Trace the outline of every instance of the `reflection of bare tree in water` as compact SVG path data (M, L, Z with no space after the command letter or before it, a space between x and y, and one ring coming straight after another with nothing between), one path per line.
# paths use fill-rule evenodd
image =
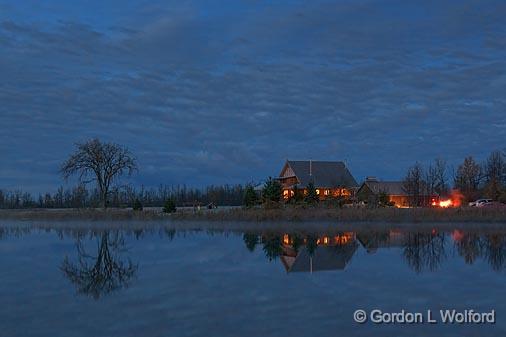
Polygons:
M96 255L91 255L86 252L80 239L77 240L76 244L78 255L78 259L77 263L72 263L67 256L63 262L61 268L65 275L77 288L78 293L86 294L97 299L101 296L122 288L128 286L130 281L134 276L137 270L137 265L132 264L130 259L122 259L120 255L126 251L123 236L118 232L111 234L108 232L103 232L97 241L98 245Z
M458 254L463 257L467 264L473 264L477 258L479 258L482 254L482 241L479 235L474 233L464 235L459 241L455 241L455 245L457 249Z
M444 234L416 233L407 233L405 237L405 242L403 255L409 266L417 272L421 272L425 269L432 271L434 271L439 268L442 262L446 258L445 245L445 238Z
M496 234L491 235L485 235L483 242L483 253L484 257L494 270L499 271L505 268L506 262L506 241L504 235Z

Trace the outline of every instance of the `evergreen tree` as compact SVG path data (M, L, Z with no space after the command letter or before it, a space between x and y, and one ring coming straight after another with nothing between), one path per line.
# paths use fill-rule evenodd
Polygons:
M244 206L249 207L255 206L257 204L258 200L258 198L253 186L249 185L246 188L244 196Z
M135 199L132 207L134 211L141 211L143 210L143 206L140 200L139 199Z
M382 191L381 191L378 196L378 201L380 206L393 206L393 204L390 200L389 196L386 192Z
M281 200L282 196L282 189L281 185L279 181L275 180L270 177L268 177L270 178L266 181L262 191L262 193L264 200L269 201L278 202Z
M303 192L303 191L298 188L298 185L294 185L293 190L293 195L291 198L291 200L297 203L298 202L302 201L304 197Z
M166 213L172 213L176 212L176 205L173 199L171 198L170 198L166 200L164 205L163 208L163 212Z
M307 186L307 193L304 200L308 203L313 204L318 202L319 200L319 198L315 187L313 183L314 182L309 182Z

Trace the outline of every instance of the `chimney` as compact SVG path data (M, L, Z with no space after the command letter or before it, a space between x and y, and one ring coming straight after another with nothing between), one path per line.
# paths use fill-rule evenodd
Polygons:
M378 182L378 178L374 176L367 176L366 178L366 182Z
M312 161L310 158L309 163L309 175L312 176Z

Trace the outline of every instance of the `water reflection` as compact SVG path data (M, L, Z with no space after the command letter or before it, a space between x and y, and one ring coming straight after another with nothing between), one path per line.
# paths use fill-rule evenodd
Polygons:
M499 271L505 268L506 244L506 237L503 235L497 235L485 235L484 240L485 247L484 252L484 256L487 261L492 267L495 270Z
M253 252L254 251L256 246L259 242L259 239L257 235L252 233L244 233L243 236L243 240L247 249L251 252Z
M280 259L281 263L287 272L311 272L329 270L344 270L360 246L369 254L374 254L383 249L398 249L402 258L409 267L417 273L428 272L434 272L442 268L452 249L469 264L473 264L476 260L481 258L489 264L493 270L500 271L506 269L506 234L502 233L484 234L456 230L451 233L440 232L436 230L425 232L415 232L394 230L376 231L368 231L306 234L294 233L245 233L242 237L247 249L252 252L261 243L264 254L269 261Z
M0 243L9 238L20 238L34 232L55 233L62 240L73 240L75 249L58 259L62 263L57 266L79 293L97 299L115 291L126 288L133 284L138 272L138 264L133 262L140 259L127 247L125 238L129 238L129 245L142 249L144 241L149 243L156 233L170 244L174 240L179 244L185 240L192 240L199 235L201 244L224 236L231 240L241 240L245 248L253 254L262 254L266 261L278 264L280 269L290 274L305 272L311 273L328 271L347 272L353 259L359 259L357 263L374 262L378 255L389 250L388 257L394 263L400 263L417 273L437 272L449 264L448 260L462 259L467 265L473 265L479 261L487 264L493 271L502 272L506 269L506 230L478 231L457 229L450 231L429 230L425 231L364 229L353 231L304 232L300 231L286 232L253 230L245 232L217 231L179 231L161 226L161 228L120 230L62 229L19 227L0 227ZM180 251L181 259L185 260L184 251ZM359 251L363 253L357 258Z
M320 237L309 235L305 238L297 234L292 235L284 234L281 246L281 261L287 272L312 272L328 270L340 270L344 269L351 259L358 247L355 237L355 233L349 232L345 233L340 233L333 236L327 236L325 235Z
M265 254L266 257L271 261L275 259L281 255L283 251L281 245L282 240L280 235L276 234L267 234L261 236L261 241L263 246L263 250Z
M77 260L73 262L67 255L64 260L60 268L68 279L75 285L78 293L88 295L96 299L104 295L128 286L136 273L138 266L132 263L131 259L125 256L127 251L123 235L117 231L112 233L105 231L96 237L97 245L95 254L88 253L85 248L82 240L79 237L76 241ZM134 233L137 239L141 233L136 231Z
M445 235L434 231L430 233L408 233L404 234L404 239L403 256L409 266L414 270L419 273L425 270L434 271L440 268L443 260L446 259L445 242Z
M479 235L475 233L467 233L456 229L452 234L455 245L460 256L464 257L465 263L472 264L479 258L486 260L492 268L497 271L503 270L506 266L506 235L502 234L488 233L483 235Z

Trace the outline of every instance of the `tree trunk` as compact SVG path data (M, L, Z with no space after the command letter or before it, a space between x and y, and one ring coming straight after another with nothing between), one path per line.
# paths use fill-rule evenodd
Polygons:
M105 209L107 208L107 192L103 192L102 195L102 208Z

